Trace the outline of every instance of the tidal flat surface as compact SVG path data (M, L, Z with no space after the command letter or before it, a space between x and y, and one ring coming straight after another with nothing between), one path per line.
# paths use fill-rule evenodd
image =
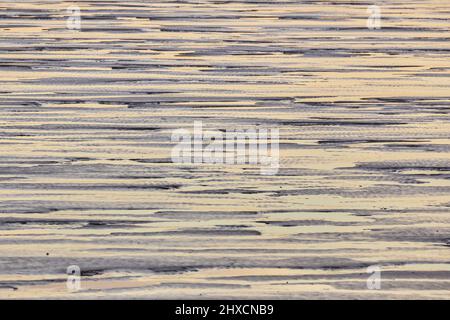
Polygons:
M143 298L330 299L450 299L450 4L449 0L343 1L186 0L160 1L0 1L0 298L65 299ZM258 166L245 164L176 164L171 159L173 129L191 129L195 120L212 130L243 129L261 127L280 129L280 168L277 175L261 176ZM66 268L72 264L81 268L81 291L68 292ZM367 290L367 266L381 266L381 290ZM368 7L374 3L381 8L381 30L367 29ZM81 10L81 30L67 29L68 7L76 4Z

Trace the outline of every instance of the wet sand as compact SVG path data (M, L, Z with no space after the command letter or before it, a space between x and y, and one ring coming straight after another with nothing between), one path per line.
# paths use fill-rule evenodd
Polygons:
M0 298L67 299L144 298L385 299L450 299L450 4L447 0L377 1L382 10L382 30L367 29L367 1L108 1L0 1ZM212 130L259 128L280 129L280 169L276 176L263 176L256 165L174 164L171 160L171 132L179 128L191 129L195 120ZM80 292L67 292L66 267L78 264L82 271ZM74 3L81 7L82 31L66 29L66 8ZM382 289L368 290L366 268L378 264L382 269Z

